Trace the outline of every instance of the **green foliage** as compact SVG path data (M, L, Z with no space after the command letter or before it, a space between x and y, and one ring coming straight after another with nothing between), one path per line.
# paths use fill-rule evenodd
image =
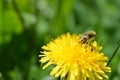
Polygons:
M120 15L119 17L120 11L120 0L0 0L0 79L7 80L49 80L49 77L51 80L54 78L49 76L49 72L50 70L49 68L44 71L41 68L41 64L40 66L38 55L42 45L47 44L51 39L56 37L57 36L67 32L74 33L82 33L88 30L92 30L96 31L97 35L97 40L100 41L103 39L102 43L103 47L103 50L107 56L111 57L113 52L115 49L117 45L117 41L120 40ZM120 76L120 63L119 65L120 57L120 51L118 51L116 56L113 59L110 65L112 68L112 72L110 75L110 80L118 80L120 79L119 74Z
M12 34L20 34L21 33L23 28L20 21L18 16L12 7L12 5L7 3L5 7L4 3L2 8L1 15L2 13L1 18L0 33L1 37L0 40L0 44L6 43L10 41L12 37Z

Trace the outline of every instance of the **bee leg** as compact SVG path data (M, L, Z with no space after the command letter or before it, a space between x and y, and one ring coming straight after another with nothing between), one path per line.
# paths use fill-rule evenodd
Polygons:
M91 44L90 43L91 49L91 51L97 51L93 45Z
M85 50L88 46L88 42L86 42L84 48L85 46Z
M89 44L87 41L84 46L84 47L87 53L87 48Z

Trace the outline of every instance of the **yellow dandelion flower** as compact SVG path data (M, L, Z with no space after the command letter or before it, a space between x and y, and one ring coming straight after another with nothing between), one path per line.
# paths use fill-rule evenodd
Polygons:
M105 56L104 53L100 52L101 48L102 47L98 46L96 41L93 42L92 46L88 45L86 48L84 43L80 43L79 40L81 35L79 35L67 33L68 34L63 34L63 35L57 38L41 48L44 49L44 50L41 55L38 56L43 58L40 59L41 64L42 63L46 63L45 64L43 67L43 69L44 69L50 65L54 64L54 67L50 73L51 76L60 77L61 77L61 79L65 78L65 80L88 80L86 79L93 80L103 80L103 78L108 78L108 75L107 77L106 72L111 72L111 68L107 66L108 57ZM92 48L93 47L97 50L91 50Z

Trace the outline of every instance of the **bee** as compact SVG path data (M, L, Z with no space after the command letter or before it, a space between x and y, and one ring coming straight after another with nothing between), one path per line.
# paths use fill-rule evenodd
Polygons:
M92 48L94 48L91 43L95 40L96 36L96 32L92 31L87 31L89 32L85 32L82 36L81 34L80 41L81 42L85 44L85 47L86 49L89 44Z
M85 32L80 38L80 42L84 43L88 43L93 41L93 39L94 41L96 37L96 33L93 31L87 31L89 32Z

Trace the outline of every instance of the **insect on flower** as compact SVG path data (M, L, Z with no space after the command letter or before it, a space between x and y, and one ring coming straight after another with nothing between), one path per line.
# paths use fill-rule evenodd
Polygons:
M51 41L46 45L42 46L42 49L45 50L40 52L43 53L38 56L41 57L39 61L40 63L45 65L43 65L43 69L44 69L51 65L54 65L50 73L51 76L55 76L56 78L60 78L61 80L65 79L63 80L103 80L104 78L109 79L109 76L105 73L110 72L111 72L111 69L108 65L107 67L107 62L109 59L109 58L105 56L103 52L101 52L101 46L99 46L95 40L95 36L96 34L97 33L89 31L91 32L86 32L85 34L81 35L82 34L76 35L78 34L73 34L67 33L62 35ZM91 43L92 45L92 46L90 45ZM93 51L91 50L92 48L93 50ZM85 47L86 44L86 49Z

